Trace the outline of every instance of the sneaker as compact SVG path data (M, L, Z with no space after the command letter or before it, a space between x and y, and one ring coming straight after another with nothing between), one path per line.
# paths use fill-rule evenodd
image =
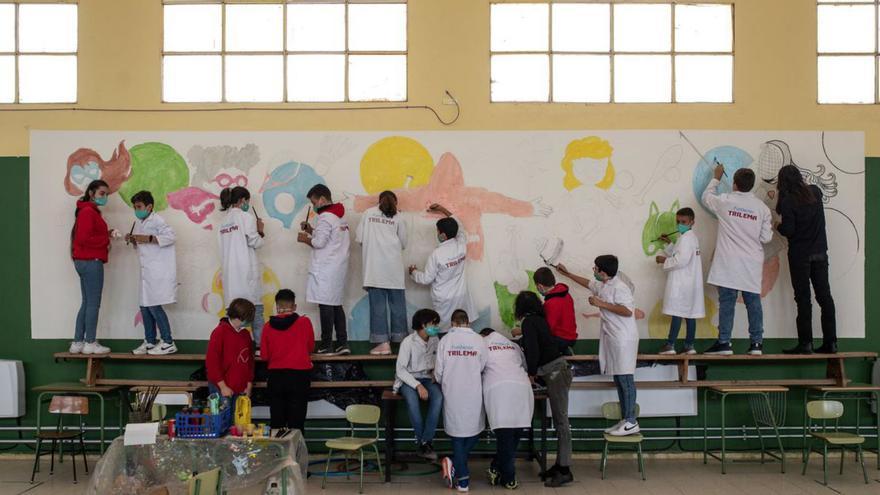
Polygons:
M469 492L469 479L465 479L463 480L459 480L456 486L457 491L460 492L465 493Z
M168 343L162 343L155 346L147 352L150 355L166 355L176 353L178 350L174 342Z
M447 485L450 489L453 488L454 470L453 464L451 458L445 456L441 461L441 474Z
M615 430L619 428L625 421L626 420L622 420L612 426L609 427L604 430L604 433L610 433Z
M331 356L335 355L331 344L327 344L329 345L320 345L315 352L315 354L320 355Z
M488 483L492 486L498 485L500 480L500 472L495 468L490 466L486 471Z
M567 473L563 473L560 471L556 471L551 478L548 479L544 484L545 487L559 487L565 484L573 481L573 475L569 469Z
M82 351L83 354L106 354L111 352L110 347L102 346L97 340L93 342L85 344Z
M763 347L762 343L756 342L752 342L750 345L748 352L749 355L758 356L759 356L763 354Z
M423 443L419 446L419 457L432 461L437 461L437 455L433 449L431 442L427 442Z
M667 343L662 347L658 353L660 355L675 355L676 353L675 349L673 345Z
M352 353L347 345L339 345L335 350L334 354L339 356L344 355L348 355Z
M608 433L613 436L626 436L636 434L640 432L640 428L638 423L632 423L625 421L620 427Z
M817 348L813 351L818 354L837 354L837 346L836 342L829 342L827 343L823 342L822 346Z
M504 484L504 488L510 490L514 490L518 488L519 486L518 482L515 478L514 480Z
M132 350L132 354L138 355L142 355L146 354L156 346L155 344L152 344L145 340L138 346L138 347Z
M545 471L539 474L541 481L546 481L552 478L559 470L559 465L555 464Z
M257 358L259 358L261 354L260 348L258 346L254 351L254 356Z
M390 343L387 342L376 345L370 352L371 355L388 355L392 354Z
M695 355L698 353L697 352L693 345L686 345L680 354L689 355Z
M730 342L726 343L717 342L711 346L711 347L704 351L704 354L709 355L734 355Z
M76 341L71 343L69 349L69 353L75 354L79 354L82 353L84 348L85 344L84 342L76 342Z
M813 349L811 343L800 343L795 346L791 348L783 350L783 354L796 355L808 355L813 354Z

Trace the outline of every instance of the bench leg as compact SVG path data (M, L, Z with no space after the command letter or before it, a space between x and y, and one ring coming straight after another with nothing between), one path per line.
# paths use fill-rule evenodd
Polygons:
M706 465L708 461L708 390L704 390L703 399L703 421L704 431L703 460L703 464Z
M395 456L395 428L394 430L396 410L394 401L384 400L385 412L385 461L384 482L391 482L391 472L392 468L391 464ZM380 462L377 455L377 462Z
M781 469L781 473L785 474L785 469L786 459L782 440L778 429L778 425L769 400L769 396L766 394L762 394L772 422L774 433L776 437L780 455ZM763 448L763 440L762 442L762 450ZM762 460L763 458L763 450L762 452Z
M727 395L722 393L721 398L721 454L722 474L726 474L726 401Z
M71 462L73 473L73 484L77 484L78 480L77 479L77 474L75 456L75 451L74 442L71 438L70 445L70 452Z

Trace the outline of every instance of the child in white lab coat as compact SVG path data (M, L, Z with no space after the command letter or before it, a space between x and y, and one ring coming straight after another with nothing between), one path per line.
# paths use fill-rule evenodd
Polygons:
M481 336L469 328L469 318L464 310L455 310L451 317L452 327L447 335L439 341L434 372L435 380L441 385L444 398L444 428L452 443L453 458L446 457L441 461L442 472L450 487L455 486L459 492L467 492L469 487L468 455L476 444L480 434L485 429L481 375L488 361L486 344Z
M459 225L448 209L438 204L432 204L427 211L444 215L437 223L437 234L440 244L433 252L426 262L424 271L419 271L415 265L409 266L409 273L415 282L424 285L431 285L431 296L434 309L440 314L442 327L449 327L452 313L459 308L471 315L477 314L468 293L466 273L467 243L467 235L459 230Z
M518 485L515 469L515 457L519 440L523 429L531 426L534 404L534 397L530 380L525 368L526 362L522 349L504 336L489 327L480 332L487 345L488 357L482 380L484 404L490 427L494 432L496 439L496 454L487 472L489 483L494 486L500 485L507 489L516 489Z
M249 213L251 195L245 187L237 186L233 188L225 188L220 192L221 210L227 213L218 231L221 259L221 272L224 301L228 303L239 298L244 299L255 305L254 322L244 322L252 327L254 342L260 343L264 320L262 298L262 275L256 252L263 244L264 233L262 220Z
M692 230L695 218L694 210L686 207L676 211L676 217L678 238L673 244L667 234L662 235L660 239L667 243L664 254L656 256L656 261L668 274L663 303L662 313L672 317L668 339L666 343L659 353L663 355L672 355L676 353L674 345L684 318L686 325L686 335L683 354L696 354L694 347L696 332L696 320L705 316L702 270L699 241Z
M307 195L318 215L316 225L313 229L307 220L301 223L302 232L298 234L297 241L312 247L311 259L306 288L306 301L318 304L321 329L321 342L318 347L317 354L330 355L342 355L351 354L347 343L346 316L342 305L345 291L350 247L350 236L349 227L344 218L345 208L341 203L333 203L330 189L325 184L317 184L308 191ZM333 347L334 328L336 335L336 348Z
M173 230L162 217L153 212L154 199L150 191L141 191L132 196L131 201L137 219L130 234L126 234L126 242L131 243L137 250L141 267L140 274L140 310L143 322L145 339L132 353L136 354L164 355L177 352L167 315L162 305L176 303L177 283L176 274L175 235ZM161 343L156 339L157 327L161 336Z

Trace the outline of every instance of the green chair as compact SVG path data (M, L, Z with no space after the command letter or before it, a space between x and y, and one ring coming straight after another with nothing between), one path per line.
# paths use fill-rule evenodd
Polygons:
M221 472L220 467L194 475L188 482L188 495L219 495L222 493Z
M638 468L644 482L646 479L646 475L641 448L643 437L641 433L625 436L614 436L604 433L604 444L602 456L600 464L601 476L604 481L605 477L607 460L611 446L635 446L635 451L637 452ZM609 421L620 421L622 417L620 405L618 402L610 402L602 404L602 412L605 419ZM639 405L636 403L636 416L638 416L640 411Z
M332 456L334 450L342 450L345 454L345 463L346 477L350 480L350 473L348 469L348 458L350 452L358 452L360 459L360 474L359 493L363 493L364 457L364 449L370 446L374 450L380 477L383 477L382 465L378 450L380 408L372 405L351 405L346 408L346 418L351 428L349 436L329 440L324 444L328 449L327 459L325 467L324 478L322 482L322 489L325 488L327 476ZM355 425L371 425L375 428L373 437L359 437L355 435Z
M823 455L823 485L828 486L828 451L829 445L839 447L841 453L840 474L843 474L843 468L846 449L854 450L861 464L865 483L869 483L865 466L862 448L865 438L856 434L839 431L839 418L844 414L844 407L842 402L826 400L808 401L806 408L809 423L808 428L810 439L808 444L806 434L804 440L806 449L802 474L805 475L809 462L810 453L814 451ZM822 442L822 450L814 449L813 444L816 439ZM814 420L821 420L821 429L815 428ZM834 426L831 431L827 426L829 420L834 420Z

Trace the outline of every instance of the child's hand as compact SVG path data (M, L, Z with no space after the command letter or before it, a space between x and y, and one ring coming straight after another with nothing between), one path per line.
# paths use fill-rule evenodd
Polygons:
M717 180L721 180L722 177L724 173L724 168L723 164L719 163L715 166L714 173L714 178Z
M297 240L298 242L307 244L310 242L311 236L306 232L299 232L297 236Z
M556 266L555 266L558 271L563 274L567 274L570 273L565 265L561 263L557 263Z
M429 395L427 390L422 384L418 384L416 390L418 393L420 400L425 401L429 400Z
M417 270L417 269L416 265L410 265L408 268L408 273L411 274L415 271Z
M662 264L666 262L667 257L662 255L657 255L659 256L656 256L655 260L657 264Z
M602 308L606 305L605 301L600 298L596 296L590 296L588 299L589 304L596 307L601 309Z
M310 234L314 231L310 224L306 221L302 222L301 221L300 227L302 231Z
M672 244L673 242L670 237L666 234L661 234L663 235L659 236L659 240L663 241L663 242L668 244Z
M518 327L511 329L511 335L514 337L518 337L522 335L522 329Z
M221 396L226 397L232 397L234 394L233 390L225 384L221 384L219 385Z
M244 395L251 397L252 390L253 386L253 383L251 382L249 383L248 383L244 392Z
M257 230L259 235L262 237L264 236L264 223L262 219L258 218L256 221Z

